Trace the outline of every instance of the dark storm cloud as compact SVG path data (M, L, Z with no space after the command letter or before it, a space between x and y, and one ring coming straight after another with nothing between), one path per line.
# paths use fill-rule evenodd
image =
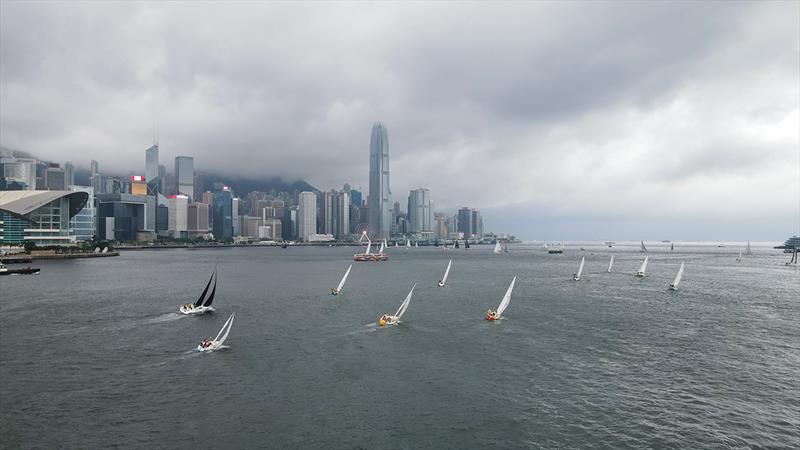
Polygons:
M338 187L346 181L366 188L370 126L379 119L389 127L393 193L403 204L409 188L430 187L437 208L448 212L461 205L519 211L588 217L660 215L666 203L687 217L720 215L732 195L754 214L772 214L791 226L797 213L786 209L799 189L775 189L776 180L797 179L800 28L797 3L650 2L456 3L299 3L77 3L1 2L0 26L0 144L59 161L70 159L84 165L96 158L105 169L124 172L141 170L154 123L159 123L162 160L169 168L174 155L195 155L197 167L234 175L302 177L320 188ZM518 222L497 217L486 221L526 236Z

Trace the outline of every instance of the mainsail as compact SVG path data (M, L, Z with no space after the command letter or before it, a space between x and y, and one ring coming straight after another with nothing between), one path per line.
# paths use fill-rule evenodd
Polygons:
M384 242L381 242L381 245L379 249L378 254L383 254L385 249L384 240Z
M447 280L451 266L452 262L452 260L450 260L447 267L444 275L441 281L441 284L443 287Z
M607 271L609 273L611 273L614 261L614 255L611 255L610 261L609 264Z
M642 240L641 242L641 247L640 251L643 252L647 252L647 249L644 244Z
M638 272L636 273L645 274L646 268L648 262L648 258L650 258L646 256Z
M750 242L748 240L745 252L746 255L752 255L751 247Z
M411 248L410 240L407 239L406 244L406 248Z
M579 269L576 275L576 279L580 278L582 271L584 267L585 261L585 257L582 257L581 263L580 264Z
M352 268L352 264L351 263L347 270L340 282L336 290L339 293L342 289Z
M679 283L680 283L682 276L684 272L685 263L683 262L682 262L678 272L672 284L671 285L672 288L677 288Z
M212 341L215 347L221 346L227 338L231 330L234 316L235 313L232 313L228 320L225 323L213 341ZM220 339L220 334L222 336Z
M217 277L215 277L214 281L214 285L210 294L208 298L203 305L204 307L208 307L212 304L215 294L217 283Z
M511 295L516 279L516 277L514 277L506 293L497 309L496 314L499 318L506 309L510 303Z
M496 244L494 248L493 253L497 254L502 252L501 246L499 241L496 241Z
M195 303L195 307L200 307L203 303L205 299L205 297L211 284L212 280L215 277L216 269L212 274L208 281L208 282L204 290L199 298Z
M397 311L394 316L399 320L405 312L409 305L416 283L412 286L412 287L411 291L410 291Z

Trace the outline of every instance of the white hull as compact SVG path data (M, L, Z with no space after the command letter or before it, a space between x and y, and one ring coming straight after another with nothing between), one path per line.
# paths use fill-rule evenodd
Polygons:
M185 306L181 306L180 311L182 314L189 315L198 315L215 312L215 309L212 307L206 307L204 306L188 308Z
M229 348L229 347L222 345L218 345L212 344L212 346L204 348L202 345L198 345L197 350L197 351L202 352L211 352L216 350L220 350L225 348Z

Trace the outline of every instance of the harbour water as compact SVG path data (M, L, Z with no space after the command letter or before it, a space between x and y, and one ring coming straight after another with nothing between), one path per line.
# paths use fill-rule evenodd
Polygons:
M783 265L789 256L765 246L753 246L754 255L735 261L741 246L677 245L673 253L651 245L646 278L633 277L643 258L636 243L611 247L587 243L585 253L569 246L564 255L549 255L538 245L512 245L508 254L493 255L490 245L445 251L435 248L389 249L391 261L380 263L352 263L353 248L249 248L123 252L121 257L39 263L41 275L0 277L0 447L47 448L453 448L800 447L800 271ZM189 317L177 313L179 305L196 300L216 264L220 273L213 316ZM213 337L232 311L237 316L225 350L204 355L193 350L202 338ZM402 324L379 330L374 324L380 314L395 311L414 282L419 283ZM504 321L483 321L486 309L496 307L514 275L518 280ZM341 297L329 295L351 262L354 267ZM687 269L678 292L666 290L683 260ZM454 262L446 288L435 287L451 257ZM570 280L584 254L587 262L580 282ZM610 254L615 254L614 272L606 273Z

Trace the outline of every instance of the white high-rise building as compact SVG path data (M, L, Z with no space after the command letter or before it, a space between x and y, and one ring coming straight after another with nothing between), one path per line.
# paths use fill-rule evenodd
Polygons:
M190 200L194 200L194 162L193 157L181 156L175 157L175 188L176 192L188 196Z
M298 236L299 240L307 241L311 235L316 234L316 222L317 218L316 195L312 192L305 191L299 194L298 211Z
M369 217L369 234L375 239L388 239L390 235L392 201L391 197L389 171L389 152L388 133L386 128L381 122L373 124L370 145L370 163L368 209Z
M178 239L188 237L188 197L185 195L171 195L168 199L168 230L171 237Z
M430 196L430 192L428 189L420 188L421 189L411 190L408 199L408 229L410 233L433 232L432 216Z

